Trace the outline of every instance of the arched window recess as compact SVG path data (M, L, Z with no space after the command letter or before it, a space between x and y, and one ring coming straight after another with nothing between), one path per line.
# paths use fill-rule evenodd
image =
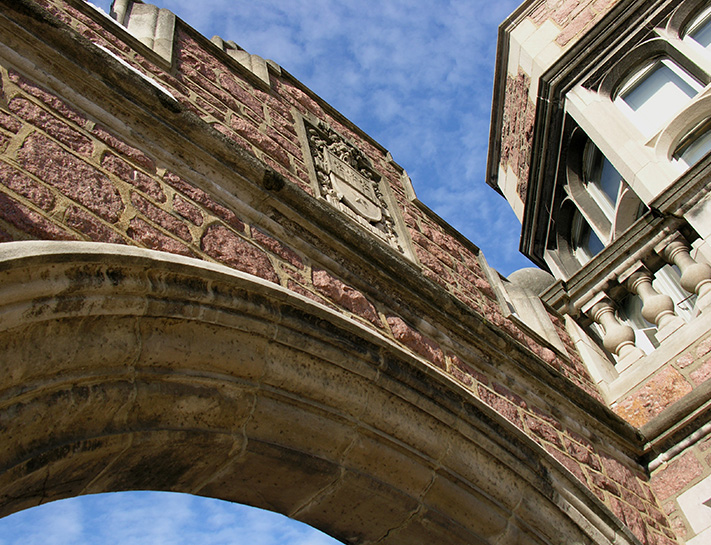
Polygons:
M600 84L600 92L607 95L610 99L646 139L653 137L695 98L709 83L709 75L683 55L665 39L655 38L636 47L616 63Z
M584 265L604 249L603 243L579 210L576 210L573 216L570 229L569 239L573 254L580 264Z
M679 166L679 171L684 171L705 157L711 148L711 94L708 90L703 95L699 97L690 104L668 124L658 136L655 143L656 156L660 159L666 159Z
M666 59L674 63L703 85L710 84L711 78L707 73L681 54L667 39L657 37L648 40L636 46L617 60L600 81L598 91L602 94L613 100L617 97L622 89L638 77L645 69L650 67L654 62Z
M709 32L711 29L711 4L708 0L686 0L682 2L669 19L666 29L669 35L679 39L692 40L705 47L703 44L709 37Z
M684 40L691 41L708 51L711 47L711 6L708 6L701 14L682 34Z
M679 144L673 152L672 157L674 161L682 163L684 167L691 167L705 157L711 150L711 118L707 118L699 124L680 140Z
M579 216L571 215L566 230L570 232L571 247L578 262L584 264L629 227L646 211L646 207L628 185L612 163L589 137L578 127L572 131L566 150L566 172L565 189L569 199L574 203Z
M614 216L615 207L618 199L622 178L612 165L596 146L580 128L575 128L572 132L567 149L565 189L567 193L579 209L583 210L589 222L602 236L604 242L609 242L606 235L610 230Z
M549 242L548 252L567 277L572 275L597 255L604 248L604 244L590 225L589 221L570 197L565 197L562 201L555 216L555 220Z

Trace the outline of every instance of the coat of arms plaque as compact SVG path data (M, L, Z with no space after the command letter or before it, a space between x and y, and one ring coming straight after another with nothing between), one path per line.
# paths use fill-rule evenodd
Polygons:
M313 159L320 196L401 253L405 253L393 217L392 207L384 193L388 189L381 186L382 177L373 169L371 163L363 153L322 122L315 126L305 121L309 145Z

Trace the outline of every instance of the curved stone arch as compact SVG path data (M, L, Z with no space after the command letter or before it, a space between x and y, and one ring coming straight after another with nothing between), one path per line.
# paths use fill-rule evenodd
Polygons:
M106 244L23 242L0 245L0 343L5 347L0 394L0 426L4 447L0 453L0 516L61 497L109 491L146 489L179 491L239 502L279 512L307 523L347 543L549 544L632 543L636 541L594 497L515 427L435 369L370 329L278 286L222 266L151 251Z
M670 161L672 160L679 146L691 132L701 124L709 119L709 109L711 106L711 94L707 92L702 92L699 96L694 99L680 112L676 115L660 133L655 143L655 151L658 158L663 160Z

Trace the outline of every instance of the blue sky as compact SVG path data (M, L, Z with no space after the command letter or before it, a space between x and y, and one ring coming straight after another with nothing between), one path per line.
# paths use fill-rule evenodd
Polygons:
M497 25L518 6L518 0L347 0L158 0L152 3L169 9L206 36L219 35L262 57L273 59L378 141L411 176L418 198L481 248L490 264L505 274L531 264L517 252L520 227L506 202L484 183L493 78ZM311 529L283 517L222 502L183 495L152 493L123 493L76 498L43 506L0 519L0 545L82 545L92 543L131 545L177 545L197 543L204 545L325 545L336 542ZM108 11L111 0L93 0L94 4Z
M481 248L490 264L506 275L531 263L518 253L520 226L505 200L484 183L485 176L497 27L516 8L520 0L295 0L154 0L155 4L169 9L209 38L216 34L233 41L251 53L274 60L385 147L410 176L420 200ZM108 11L110 0L96 0L92 2Z
M246 545L335 545L341 543L310 527L274 513L222 501L181 494L154 492L131 492L78 497L50 503L0 519L0 545Z

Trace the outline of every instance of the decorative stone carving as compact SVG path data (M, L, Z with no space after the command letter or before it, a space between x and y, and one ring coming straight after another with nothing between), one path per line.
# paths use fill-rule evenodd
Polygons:
M328 126L322 122L315 126L306 122L306 131L314 165L320 196L378 237L403 254L407 253L394 216L395 211L386 194L387 189L381 182L381 176L372 168L371 163L363 153Z
M176 17L171 11L149 4L145 4L139 1L129 0L115 0L112 5L111 16L120 24L126 27L126 29L145 45L153 50L170 63L172 59Z

